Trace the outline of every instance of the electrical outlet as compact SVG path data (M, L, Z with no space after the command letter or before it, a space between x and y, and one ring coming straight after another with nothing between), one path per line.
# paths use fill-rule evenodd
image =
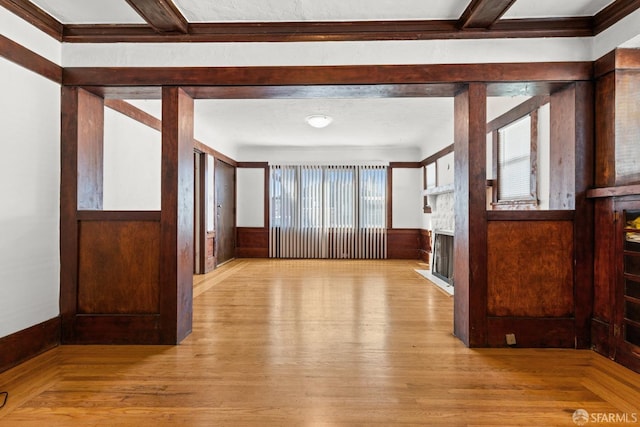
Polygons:
M510 346L512 346L516 345L516 339L515 334L511 333L510 334L506 334L506 344Z

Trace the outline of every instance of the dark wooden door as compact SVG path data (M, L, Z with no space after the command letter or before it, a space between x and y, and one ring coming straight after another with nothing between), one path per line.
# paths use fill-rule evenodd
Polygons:
M226 163L216 159L214 170L215 174L216 233L216 242L217 266L235 257L235 168Z

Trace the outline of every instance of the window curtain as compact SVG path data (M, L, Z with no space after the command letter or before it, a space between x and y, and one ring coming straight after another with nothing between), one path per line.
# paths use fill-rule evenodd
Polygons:
M386 258L386 186L387 166L323 166L301 165L271 165L270 173L270 258L328 258L381 259Z

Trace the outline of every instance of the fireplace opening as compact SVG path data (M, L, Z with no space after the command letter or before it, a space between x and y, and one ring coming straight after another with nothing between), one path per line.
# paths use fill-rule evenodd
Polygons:
M453 264L454 242L453 232L441 230L436 230L434 233L434 248L432 274L452 285L454 284L453 279Z

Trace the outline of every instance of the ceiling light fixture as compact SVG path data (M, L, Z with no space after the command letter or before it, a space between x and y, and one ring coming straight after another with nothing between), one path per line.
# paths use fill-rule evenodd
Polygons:
M332 121L332 117L326 115L322 115L317 114L306 117L305 121L311 126L315 128L323 128L329 125Z

